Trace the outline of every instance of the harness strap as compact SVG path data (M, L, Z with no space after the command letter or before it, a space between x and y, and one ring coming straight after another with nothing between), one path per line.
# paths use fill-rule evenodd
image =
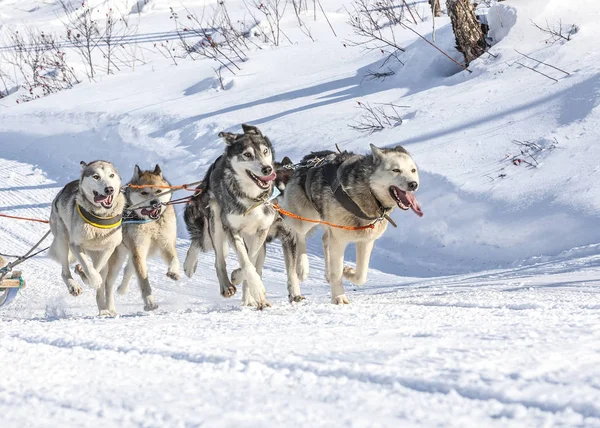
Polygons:
M110 229L118 227L122 224L122 214L112 217L100 217L93 214L87 211L78 204L76 204L77 211L84 221L89 224L95 227L103 229Z
M379 208L380 215L377 217L373 217L366 214L363 211L343 188L338 176L338 170L341 164L334 164L328 163L322 167L324 176L332 191L334 197L342 206L346 210L356 216L364 220L371 221L377 221L385 218L393 227L397 227L396 223L391 218L389 215L391 209L385 208L376 196L371 193Z
M136 219L132 218L130 219L124 219L122 220L122 224L145 224L155 221L151 219Z
M364 220L372 221L377 219L380 217L373 217L365 214L352 198L348 195L339 181L337 173L338 173L339 165L333 164L327 164L322 167L323 174L332 191L335 198L347 211ZM375 198L382 213L385 212L379 201Z

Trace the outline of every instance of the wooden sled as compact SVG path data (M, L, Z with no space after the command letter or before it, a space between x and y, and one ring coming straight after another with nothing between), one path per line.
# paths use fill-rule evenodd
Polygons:
M0 281L0 307L8 305L15 299L20 289L25 288L25 282L23 279L20 271L12 271L4 276ZM0 269L0 276L2 273Z

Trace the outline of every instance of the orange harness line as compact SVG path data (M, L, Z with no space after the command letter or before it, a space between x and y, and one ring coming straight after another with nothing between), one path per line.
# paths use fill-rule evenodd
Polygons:
M0 218L1 217L12 219L24 220L28 221L37 222L48 224L49 222L49 220L38 219L23 217L13 216L4 214L0 214Z
M128 187L137 189L148 188L174 189L181 189L191 191L196 191L199 190L195 187L191 187L191 185L189 184L185 184L176 186L154 185L136 185L130 184L123 187Z
M347 230L355 231L357 230L374 229L376 223L372 223L365 226L350 226L338 225L324 221L305 218L282 209L278 204L274 204L271 206L281 214L295 219L312 223L316 223L325 225L336 228Z

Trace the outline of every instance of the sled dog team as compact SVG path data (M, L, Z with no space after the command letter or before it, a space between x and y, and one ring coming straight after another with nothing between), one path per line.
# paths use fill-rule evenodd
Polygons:
M400 146L383 150L372 145L370 155L328 151L312 152L295 165L287 158L278 164L270 140L256 127L244 124L242 134L220 132L226 146L223 154L210 166L192 199L186 205L184 217L191 241L183 267L186 275L192 277L197 269L199 253L214 250L216 272L222 297L232 297L242 283L242 304L260 309L269 306L262 278L267 243L275 239L282 242L290 303L303 300L299 284L309 276L306 237L320 222L324 230L323 241L326 280L331 286L331 300L335 305L348 303L342 283L344 278L357 285L365 284L373 244L385 231L391 220L388 215L396 207L423 215L413 193L419 186L418 170L410 155ZM170 202L171 193L164 189L169 185L158 165L152 170L142 171L136 164L130 185L121 193L122 180L114 166L104 160L89 163L82 162L80 179L67 184L53 200L50 225L54 238L50 248L50 256L62 265L62 277L70 293L77 297L82 291L81 283L72 276L70 264L77 261L74 271L84 283L95 289L99 315L116 316L114 288L117 277L126 261L119 293L125 293L135 271L146 311L158 308L148 277L147 258L158 253L168 265L167 276L174 281L179 279L179 261L176 250L176 214ZM344 252L349 243L356 243L356 268L344 266ZM229 276L225 262L230 245L235 251L239 265ZM273 207L274 202L284 211L285 216Z

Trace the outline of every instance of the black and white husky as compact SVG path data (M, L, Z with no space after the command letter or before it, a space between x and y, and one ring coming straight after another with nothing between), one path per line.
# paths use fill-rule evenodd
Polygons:
M233 283L244 282L243 288L242 305L255 306L260 309L270 305L266 298L266 291L261 278L265 243L272 228L282 226L277 212L270 206L263 203L272 196L276 174L274 167L274 156L272 144L256 127L243 124L243 134L220 133L226 144L225 152L210 167L199 189L200 193L187 205L184 216L186 225L191 237L191 244L184 263L184 271L190 278L196 270L199 252L213 249L215 253L215 265L221 293L224 297L232 297L237 290L227 274L226 259L229 244L233 245L240 267L234 272ZM297 280L291 287L290 295L300 296Z
M348 152L336 153L329 151L317 152L305 157L300 164L308 166L296 169L286 185L281 205L285 210L303 217L351 227L366 228L358 230L347 230L324 225L323 247L325 257L326 279L331 286L331 299L334 304L348 303L342 283L344 278L359 286L366 282L371 253L375 242L386 230L390 213L396 205L403 210L411 210L421 217L422 212L413 193L419 186L419 177L416 164L406 150L400 146L388 149L380 149L371 144L371 153L365 156ZM306 237L316 224L286 217L286 222L296 233L298 255L297 264L298 275L303 282L308 275L308 260L306 252ZM344 252L349 243L356 243L356 268L344 267Z

